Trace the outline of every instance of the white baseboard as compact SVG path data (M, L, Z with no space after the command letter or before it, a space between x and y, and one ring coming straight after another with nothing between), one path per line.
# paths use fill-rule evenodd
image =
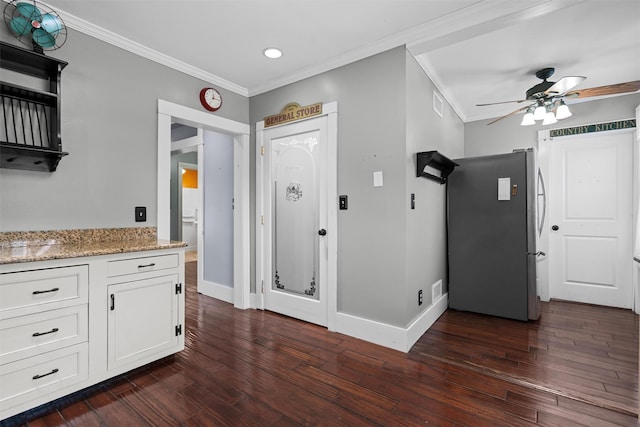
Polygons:
M428 308L407 328L402 328L342 313L337 313L336 324L336 332L337 332L390 348L407 353L415 343L433 324L446 310L448 306L448 295L446 292Z
M214 282L206 281L202 281L199 287L198 291L203 294L232 304L234 303L234 288L219 284Z

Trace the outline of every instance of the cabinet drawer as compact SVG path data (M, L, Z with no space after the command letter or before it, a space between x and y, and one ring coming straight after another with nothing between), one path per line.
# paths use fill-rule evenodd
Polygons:
M84 343L47 353L0 366L0 408L8 408L43 396L47 394L88 379L88 343Z
M88 299L88 265L37 270L0 274L0 318L3 318L40 311L87 303Z
M140 273L152 272L153 271L177 268L179 260L178 254L167 254L158 256L134 258L122 260L109 261L107 265L107 276L112 277Z
M88 337L88 315L87 304L49 311L41 313L17 317L0 321L0 365L33 356L50 351L87 341Z

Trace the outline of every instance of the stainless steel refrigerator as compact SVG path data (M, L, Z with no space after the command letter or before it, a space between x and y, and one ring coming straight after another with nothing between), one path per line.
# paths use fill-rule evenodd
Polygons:
M455 159L459 165L448 178L448 253L449 275L449 308L520 320L538 319L540 311L537 287L536 256L541 254L536 249L536 236L538 223L537 200L540 193L537 188L540 178L536 169L535 152L531 150L523 150L509 154L470 158Z

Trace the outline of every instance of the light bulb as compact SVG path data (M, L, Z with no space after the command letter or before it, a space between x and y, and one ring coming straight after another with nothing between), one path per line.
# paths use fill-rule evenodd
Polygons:
M521 124L523 126L535 125L534 115L532 112L528 111L523 117Z
M570 117L572 114L569 108L564 102L565 101L561 101L561 103L557 108L555 117L557 120L561 120Z
M546 109L544 105L538 105L535 109L533 115L534 120L541 120L545 118L546 113Z
M552 111L548 111L550 112L547 112L542 123L543 125L547 125L556 123L557 121L555 116L553 112Z

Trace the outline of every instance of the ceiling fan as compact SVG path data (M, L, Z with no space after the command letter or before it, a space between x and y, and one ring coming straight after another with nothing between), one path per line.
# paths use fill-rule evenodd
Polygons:
M576 90L571 90L587 78L582 76L566 76L555 82L547 81L554 73L556 69L549 67L537 71L534 75L543 81L527 90L525 99L492 103L476 104L476 106L485 106L509 103L518 103L529 102L526 106L515 110L510 113L491 121L488 125L492 124L502 119L524 111L526 112L520 125L533 125L538 120L543 120L542 124L551 124L572 115L564 100L568 99L620 94L634 92L640 89L640 80Z

